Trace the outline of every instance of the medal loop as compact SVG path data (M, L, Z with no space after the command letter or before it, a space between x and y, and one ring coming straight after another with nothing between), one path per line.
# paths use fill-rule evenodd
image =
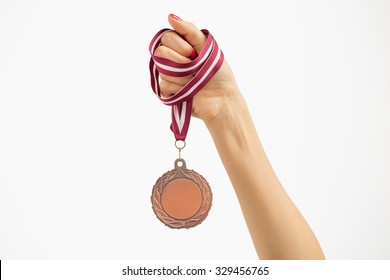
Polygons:
M174 30L166 28L159 31L152 40L149 46L149 50L151 57L149 66L151 81L151 86L153 91L164 105L172 106L171 114L172 118L171 129L174 134L176 140L185 140L186 138L191 118L193 97L200 91L215 74L223 64L224 58L223 53L209 31L205 29L200 30L207 36L206 43L201 51L195 59L188 63L178 63L168 59L160 57L154 55L155 50L161 45L161 38L165 32L175 32ZM162 98L159 85L159 73L175 77L181 77L193 74L193 78L180 90L171 97L167 98Z
M175 160L174 164L174 168L177 169L186 169L187 167L186 168L186 164L185 160L179 157L179 158Z
M181 159L181 150L185 148L186 144L187 143L183 140L176 140L175 142L175 146L179 151L179 158L177 159ZM179 144L180 143L182 144Z

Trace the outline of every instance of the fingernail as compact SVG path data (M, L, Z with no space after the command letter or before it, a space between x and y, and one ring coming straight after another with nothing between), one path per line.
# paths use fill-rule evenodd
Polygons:
M188 58L193 59L197 57L197 53L193 50L192 52L188 57Z
M182 21L182 19L176 15L171 13L170 16L174 19L180 21Z

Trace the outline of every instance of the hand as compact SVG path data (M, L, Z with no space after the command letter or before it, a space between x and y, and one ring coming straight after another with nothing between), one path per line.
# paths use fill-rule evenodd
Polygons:
M231 98L238 90L232 71L225 60L218 72L214 76L194 97L193 102L192 115L201 119L207 124L217 117L224 106L229 102ZM162 45L155 50L154 55L175 61L181 63L186 63L191 61L190 57L195 57L202 49L206 41L206 37L194 24L182 20L176 16L171 14L168 18L169 23L176 32L166 32L161 39ZM161 79L160 86L162 97L167 98L172 96L176 93L187 83L192 79L192 76L180 77L173 77L162 74L160 74Z

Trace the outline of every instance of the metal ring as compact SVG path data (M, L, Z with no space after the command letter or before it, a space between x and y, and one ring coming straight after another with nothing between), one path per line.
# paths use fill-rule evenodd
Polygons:
M186 142L183 140L176 140L175 143L175 147L180 150L184 149L186 145ZM178 146L179 143L184 143L180 146Z

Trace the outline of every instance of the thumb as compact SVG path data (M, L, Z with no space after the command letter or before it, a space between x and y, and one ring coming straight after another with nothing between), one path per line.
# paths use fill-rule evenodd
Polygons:
M203 47L207 39L207 38L193 23L185 21L181 19L177 16L173 14L168 15L168 20L170 24L177 33L183 37L196 51L199 54Z

